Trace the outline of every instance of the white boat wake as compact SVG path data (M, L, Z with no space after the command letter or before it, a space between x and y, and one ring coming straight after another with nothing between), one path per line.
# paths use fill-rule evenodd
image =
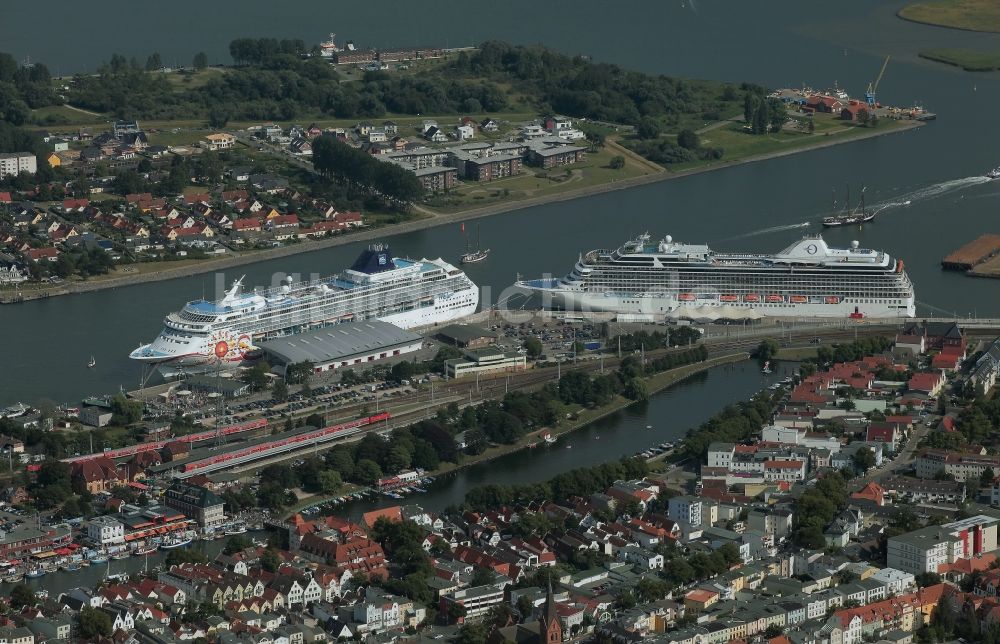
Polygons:
M909 205L913 202L928 200L973 186L991 182L990 178L983 176L971 176L942 182L914 190L895 198L893 201L876 204L874 208L882 210Z

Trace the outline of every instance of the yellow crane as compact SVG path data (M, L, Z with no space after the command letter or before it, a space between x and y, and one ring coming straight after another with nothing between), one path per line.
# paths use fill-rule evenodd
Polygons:
M869 83L868 89L866 93L866 97L868 105L874 108L876 105L876 92L879 84L886 70L890 57L888 54L885 59L878 75L874 81Z

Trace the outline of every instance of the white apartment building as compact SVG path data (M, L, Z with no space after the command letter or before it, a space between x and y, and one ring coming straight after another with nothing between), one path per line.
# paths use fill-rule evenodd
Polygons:
M668 516L675 521L681 522L696 526L701 525L703 518L703 502L700 498L691 496L680 496L669 499Z
M462 605L466 610L465 620L474 620L488 613L492 607L504 603L504 586L488 585L457 590L442 596L445 605L456 604Z
M892 568L888 567L880 570L868 578L883 584L886 587L886 596L900 595L910 591L916 587L915 576L910 573Z
M108 516L99 516L90 520L87 527L88 537L93 543L104 546L114 544L124 543L125 528L124 524Z
M979 515L940 526L930 526L908 533L889 538L887 545L887 566L916 575L925 572L937 573L941 565L955 562L961 559L969 559L997 549L997 519L983 515Z
M721 467L728 470L732 463L735 450L735 445L732 443L714 442L709 445L707 456L707 467Z
M33 175L37 172L37 160L35 155L29 152L17 152L13 153L0 153L0 179L13 176L16 176L22 172L26 172Z

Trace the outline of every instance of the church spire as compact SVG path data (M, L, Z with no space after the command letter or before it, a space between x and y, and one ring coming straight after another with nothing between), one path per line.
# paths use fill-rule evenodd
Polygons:
M539 619L540 625L539 640L541 644L557 644L562 641L562 629L553 595L552 583L549 577L545 605L542 615Z

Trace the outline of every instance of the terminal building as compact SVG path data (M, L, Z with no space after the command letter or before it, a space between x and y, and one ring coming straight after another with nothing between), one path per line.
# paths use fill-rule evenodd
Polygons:
M526 369L527 363L526 356L515 352L507 352L498 346L492 346L464 351L464 357L445 361L445 371L447 379L455 379L477 374L491 374L499 372L512 372Z
M296 335L265 341L259 344L271 364L285 366L307 362L313 363L315 373L356 366L416 351L422 347L423 339L418 335L377 319L371 319L362 321L343 323Z

